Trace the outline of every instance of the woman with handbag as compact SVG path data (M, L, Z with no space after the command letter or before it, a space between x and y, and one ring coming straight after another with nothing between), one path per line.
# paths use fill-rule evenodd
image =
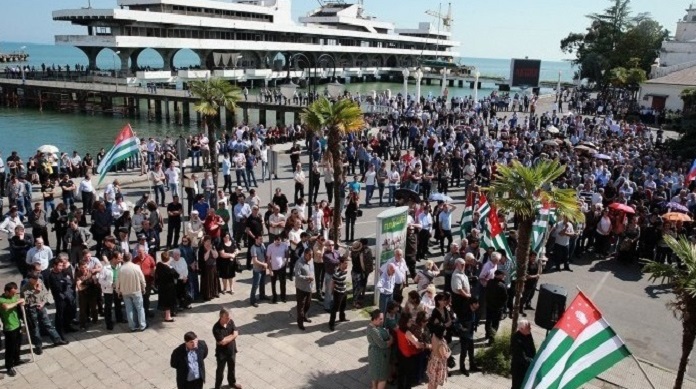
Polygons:
M398 362L397 375L397 389L410 389L414 386L417 367L417 355L427 346L418 340L416 336L411 332L410 328L414 321L412 315L407 312L402 312L395 332L395 336L397 343L397 358Z
M444 338L445 327L441 326L436 326L430 330L432 334L431 343L432 349L427 367L428 385L428 389L435 389L439 386L443 386L447 380L448 372L448 360L451 356L451 352Z
M234 294L234 279L238 269L237 258L236 258L239 251L235 242L231 237L229 232L225 232L221 243L218 249L219 255L217 259L216 264L218 275L222 282L222 287L221 294L227 293Z

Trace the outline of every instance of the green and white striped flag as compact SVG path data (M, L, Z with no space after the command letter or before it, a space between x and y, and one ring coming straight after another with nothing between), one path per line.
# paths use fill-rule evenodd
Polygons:
M478 223L481 230L485 229L488 216L491 210L490 204L488 203L487 198L484 194L481 194L479 198L478 206L477 210L479 214L479 218Z
M544 239L549 226L552 226L551 218L555 219L555 208L551 208L550 203L540 204L538 210L538 214L532 228L532 251L539 254L544 243Z
M101 183L109 170L113 166L117 163L139 152L139 141L133 132L130 124L126 124L122 129L116 138L114 146L109 150L100 163L97 168L97 172L100 176L99 177L98 185Z
M474 192L471 190L467 196L466 202L462 216L460 222L460 239L464 239L466 235L473 227L474 200Z
M522 389L576 389L593 379L623 359L628 357L630 353L623 342L606 321L590 299L580 292L546 338L527 372Z

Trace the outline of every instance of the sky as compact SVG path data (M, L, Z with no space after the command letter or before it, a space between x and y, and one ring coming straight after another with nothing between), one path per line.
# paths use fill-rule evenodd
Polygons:
M562 60L572 57L561 52L559 42L570 32L583 32L589 22L583 15L601 11L610 5L610 0L491 0L485 1L451 0L454 20L453 38L462 44L458 49L461 57L500 58L518 58L526 56L546 60ZM87 7L88 0L38 0L10 1L3 1L0 17L0 41L43 43L53 43L55 34L85 34L85 28L73 26L66 22L54 22L51 17L52 10ZM436 19L425 14L426 10L438 10L441 3L444 12L449 2L434 0L364 0L366 12L382 20L393 22L398 27L415 28L419 22L429 21L437 24ZM633 12L648 12L672 33L676 27L676 22L682 18L689 4L689 0L632 0L631 5ZM317 0L293 0L293 14L296 18L317 7ZM117 0L91 0L92 8L116 8Z

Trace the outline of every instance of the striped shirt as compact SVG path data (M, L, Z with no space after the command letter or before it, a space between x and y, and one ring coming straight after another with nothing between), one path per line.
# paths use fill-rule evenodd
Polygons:
M346 284L347 276L348 272L339 268L338 267L334 273L333 272L332 279L334 284L333 291L337 293L346 293Z

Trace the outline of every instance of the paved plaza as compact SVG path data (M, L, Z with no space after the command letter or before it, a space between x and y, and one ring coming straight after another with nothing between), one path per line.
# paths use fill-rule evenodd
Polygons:
M369 388L365 331L368 322L364 311L350 310L347 315L351 321L339 324L334 332L329 332L327 315L319 303L313 301L307 331L300 331L295 324L294 285L288 281L288 302L276 304L261 302L258 308L249 306L250 272L246 271L237 277L236 293L205 303L195 303L192 309L180 313L173 323L164 323L158 311L145 332L131 333L125 324L118 324L113 332L107 332L102 319L86 331L68 335L71 344L57 349L47 347L43 355L36 357L36 362L19 366L16 378L2 377L0 388L175 388L175 372L169 365L170 352L183 341L183 333L193 331L210 345L210 353L207 359L207 389L213 386L215 367L212 330L220 308L229 308L239 331L237 365L237 381L245 388ZM657 388L671 387L680 354L681 326L664 305L672 297L662 288L651 285L637 267L622 267L611 261L595 261L583 260L572 265L574 271L543 275L542 281L564 286L569 292L569 303L576 293L576 286L586 292L597 304L607 319L637 357ZM634 361L628 358L585 387L590 388L651 388ZM498 376L473 374L468 379L457 372L451 376L445 388L482 388L505 389L510 387L510 380ZM149 189L142 176L120 175L127 201L133 202ZM288 156L282 153L279 163L278 180L273 180L273 188L281 187L288 198L292 200L292 182ZM15 267L8 262L7 239L0 240L0 284L21 279ZM375 237L375 216L386 208L367 208L357 223L357 237ZM267 180L258 190L263 204L267 204L272 192L271 185ZM450 192L459 208L455 213L457 221L463 206L463 189ZM685 388L696 388L694 362L689 365L691 381L685 383ZM539 345L546 331L536 328L533 335ZM458 356L459 346L456 340L452 349ZM510 320L501 323L501 328L510 327ZM23 346L24 357L28 358L28 346ZM325 198L323 184L319 196ZM158 296L152 296L151 301L156 302ZM167 203L172 195L167 191ZM483 337L482 327L477 335ZM433 257L438 263L442 257ZM442 277L435 282L441 285Z

